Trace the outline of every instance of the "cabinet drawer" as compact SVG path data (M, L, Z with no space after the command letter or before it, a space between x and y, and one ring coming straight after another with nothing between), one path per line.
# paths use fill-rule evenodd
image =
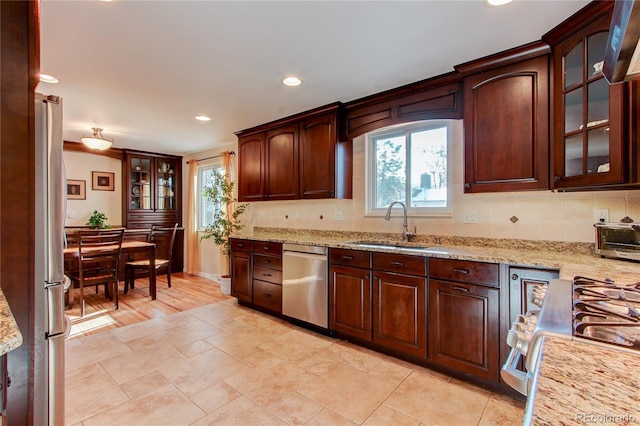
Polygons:
M271 256L259 254L254 254L253 258L254 262L254 266L279 270L283 269L282 268L282 257L278 256Z
M405 274L422 276L426 276L426 257L386 253L373 252L373 270L402 273Z
M282 287L276 284L253 279L253 302L254 304L280 313L282 309Z
M437 278L446 280L477 284L496 287L499 287L499 264L459 260L447 259L438 259L432 258L429 262L429 276L432 278Z
M253 251L256 253L260 253L271 254L281 256L282 254L282 244L277 242L253 241Z
M253 278L270 282L276 284L282 284L282 272L278 270L270 269L259 267L254 266L253 271Z
M252 241L248 240L238 239L232 239L230 240L231 250L234 251L246 251L250 252L252 249Z
M331 248L329 252L330 262L333 265L340 265L370 269L371 265L371 253L366 251L354 250L347 249Z

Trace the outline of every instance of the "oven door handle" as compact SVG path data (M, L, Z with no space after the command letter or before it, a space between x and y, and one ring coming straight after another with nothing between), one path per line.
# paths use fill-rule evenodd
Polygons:
M521 354L517 349L512 348L504 365L502 366L500 374L505 383L526 397L528 394L528 385L529 379L528 374L516 368L521 358Z

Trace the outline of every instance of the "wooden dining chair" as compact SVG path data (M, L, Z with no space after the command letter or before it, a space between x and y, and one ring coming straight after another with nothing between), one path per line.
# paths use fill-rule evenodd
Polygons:
M77 234L78 254L78 269L69 276L80 289L80 304L81 316L84 317L85 313L84 288L95 286L97 294L99 285L104 285L106 299L114 300L114 309L118 309L118 281L119 261L121 253L124 228L115 228L111 229L91 230L79 230Z
M156 252L155 261L156 277L162 273L166 273L168 286L171 287L171 275L172 253L178 225L176 222L173 227L160 227L153 224L149 236L149 242L156 244ZM142 270L149 271L149 259L141 259L139 260L126 262L125 267L125 274L124 293L127 294L129 289L134 289L134 284L136 271Z

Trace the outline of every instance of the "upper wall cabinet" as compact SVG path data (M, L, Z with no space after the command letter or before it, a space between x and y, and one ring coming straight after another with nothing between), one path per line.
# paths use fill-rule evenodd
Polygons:
M338 144L337 117L340 105L336 103L258 127L238 132L238 197L240 201L246 202L268 200L288 200L304 198L351 198L351 144Z
M465 94L464 122L465 136L464 150L465 156L465 178L464 191L468 193L549 189L549 136L548 55L550 48L542 42L538 42L472 62L456 66L457 70L466 75L464 80Z
M613 2L594 2L543 37L553 47L553 77L552 90L554 114L553 119L553 185L554 189L593 188L630 183L631 176L630 149L631 110L630 95L634 83L621 83L609 85L601 72L612 15Z

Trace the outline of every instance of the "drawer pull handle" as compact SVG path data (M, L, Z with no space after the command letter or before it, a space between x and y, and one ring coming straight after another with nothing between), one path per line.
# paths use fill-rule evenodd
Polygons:
M266 246L263 246L263 249L266 250L270 250L270 247Z
M269 260L263 260L263 262L268 264L272 262Z
M352 260L355 259L351 256L343 255L342 258L344 260Z
M393 261L392 260L391 265L398 266L404 266L404 263L402 262L397 261Z
M467 288L462 287L458 286L452 286L453 290L467 292L470 290Z
M455 268L457 269L453 269L453 271L458 273L465 274L469 274L470 272L469 270L463 269L459 269Z
M264 273L263 276L266 277L270 277L273 275L271 274Z
M271 298L271 295L269 294L263 294L263 297L266 298Z

